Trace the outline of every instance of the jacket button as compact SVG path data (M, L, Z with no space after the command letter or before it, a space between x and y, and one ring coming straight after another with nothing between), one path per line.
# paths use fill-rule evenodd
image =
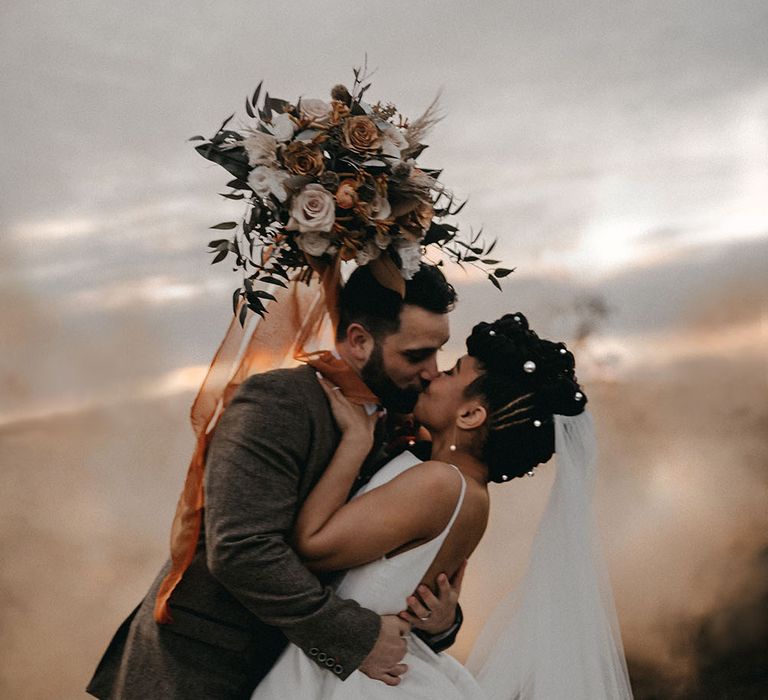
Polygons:
M333 667L335 663L335 659L331 657L329 657L326 661L325 663L328 668L332 668Z
M311 656L315 656L318 654L319 650L318 648L314 647L309 650L310 657Z
M320 652L317 656L318 661L322 663L327 659L327 654L323 653L325 652Z
M341 665L338 664L333 668L333 672L338 675L342 673L344 669L343 668Z

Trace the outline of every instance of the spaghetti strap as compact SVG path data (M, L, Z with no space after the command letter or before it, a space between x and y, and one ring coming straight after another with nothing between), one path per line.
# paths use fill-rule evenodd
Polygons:
M457 471L461 480L461 488L458 500L453 513L444 531L444 535L448 533L452 527L462 507L466 489L466 481L459 468L456 465L450 464L448 465L452 467Z

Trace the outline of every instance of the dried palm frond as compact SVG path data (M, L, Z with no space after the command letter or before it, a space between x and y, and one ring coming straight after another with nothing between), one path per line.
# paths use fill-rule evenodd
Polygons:
M439 103L442 92L441 89L422 115L413 121L404 131L404 135L410 147L403 152L403 157L407 157L410 151L415 151L420 148L423 141L429 132L437 123L443 119L445 115L441 111Z

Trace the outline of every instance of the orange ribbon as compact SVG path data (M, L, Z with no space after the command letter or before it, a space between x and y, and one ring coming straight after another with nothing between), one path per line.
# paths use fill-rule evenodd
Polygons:
M379 404L379 399L363 381L354 369L345 361L327 350L323 350L308 354L304 354L297 357L299 361L304 362L318 371L327 379L341 389L343 395L352 402L360 405L367 404Z
M259 318L250 313L244 327L239 324L236 312L216 353L191 409L191 423L197 439L171 528L170 545L171 568L161 583L155 600L154 617L159 624L172 622L168 601L194 558L201 530L204 504L204 472L207 449L218 421L238 387L248 376L288 364L306 353L306 348L320 336L329 316L334 327L337 319L337 302L340 285L340 261L336 260L329 265L315 258L310 263L319 280L306 284L296 279L292 280L288 289L278 289L273 292L277 301L270 304L271 313L264 318Z

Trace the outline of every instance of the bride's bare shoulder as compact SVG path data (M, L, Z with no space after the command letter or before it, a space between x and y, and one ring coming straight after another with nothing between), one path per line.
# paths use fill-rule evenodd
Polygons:
M430 501L443 498L455 503L461 489L462 478L457 468L447 463L435 460L429 460L419 464L414 467L403 472L400 476L403 486L411 488L416 487L423 489L422 493L429 496Z

